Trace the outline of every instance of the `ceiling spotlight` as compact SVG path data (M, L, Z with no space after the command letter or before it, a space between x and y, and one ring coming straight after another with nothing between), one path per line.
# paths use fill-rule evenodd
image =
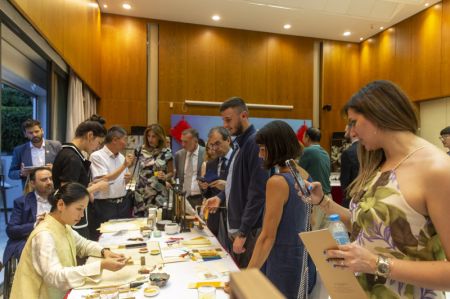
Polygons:
M122 3L122 7L125 9L130 10L131 9L131 5L127 3L124 3L123 5Z
M359 40L362 41L365 39L362 37L361 36Z
M290 29L291 27L291 25L290 24L286 24L282 27L285 29Z
M212 20L217 21L218 21L222 18L218 15L213 15L212 18Z
M378 29L383 30L385 28L382 26Z
M345 31L343 34L343 36L350 36L351 34L351 32L349 31Z
M429 5L429 3L425 3L425 5L423 6L428 7Z
M103 8L108 8L108 6L109 5L105 4L104 3Z

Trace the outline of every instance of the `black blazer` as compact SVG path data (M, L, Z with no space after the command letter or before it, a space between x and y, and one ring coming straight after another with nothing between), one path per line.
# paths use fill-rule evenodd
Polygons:
M342 190L346 195L347 188L353 181L357 177L359 170L359 163L357 155L357 150L359 142L356 141L347 149L341 154L341 166L340 181ZM345 197L348 198L347 194Z
M219 170L220 157L206 162L206 174L211 173L217 174ZM217 195L222 191L216 188L208 187L204 192L204 196L205 198L209 198ZM227 179L228 171L230 163L228 162L227 167L226 165L225 171L223 171L219 177L222 181ZM221 200L221 205L223 204L224 207L225 202Z

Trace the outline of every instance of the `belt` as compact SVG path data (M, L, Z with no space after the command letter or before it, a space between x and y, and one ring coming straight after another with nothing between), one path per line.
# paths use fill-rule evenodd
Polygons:
M203 198L202 194L198 194L196 195L191 195L187 196L187 199L194 199Z
M114 198L99 199L97 200L107 201L112 203L116 203L117 204L122 203L123 199L124 201L125 196L122 197Z

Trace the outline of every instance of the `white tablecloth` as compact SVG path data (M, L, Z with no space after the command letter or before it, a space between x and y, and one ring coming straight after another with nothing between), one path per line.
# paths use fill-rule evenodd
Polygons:
M220 274L220 280L227 281L229 276L222 274L227 270L231 272L240 271L228 254L220 260L206 261L189 261L165 264L162 272L170 273L170 278L166 286L160 289L160 294L154 298L165 299L172 299L176 298L191 299L198 299L197 289L188 289L188 284L192 282L205 281L205 279L201 279L203 273L207 272ZM171 237L182 237L186 240L201 236L208 238L212 243L212 247L216 248L221 247L216 238L206 228L202 231L195 229L188 233L181 233L173 235L167 235L163 232L160 238L151 237L150 241L159 241L161 248L166 247L166 241ZM98 243L105 247L110 247L114 252L114 246L118 244L123 244L129 237L135 237L139 235L139 231L130 231L119 234L107 233L102 235ZM67 299L75 299L82 298L86 295L91 294L94 290L72 290ZM216 299L224 299L230 297L221 289L216 289ZM137 293L132 294L137 298L148 298L143 296L143 289L148 284L144 284ZM125 294L123 298L130 296Z

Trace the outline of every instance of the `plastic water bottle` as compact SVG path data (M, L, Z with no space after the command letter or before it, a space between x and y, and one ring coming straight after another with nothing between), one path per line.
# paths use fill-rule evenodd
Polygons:
M333 214L328 217L329 225L328 223L328 228L330 231L333 237L339 245L344 245L350 243L349 237L345 226L340 220L340 216L337 214Z

